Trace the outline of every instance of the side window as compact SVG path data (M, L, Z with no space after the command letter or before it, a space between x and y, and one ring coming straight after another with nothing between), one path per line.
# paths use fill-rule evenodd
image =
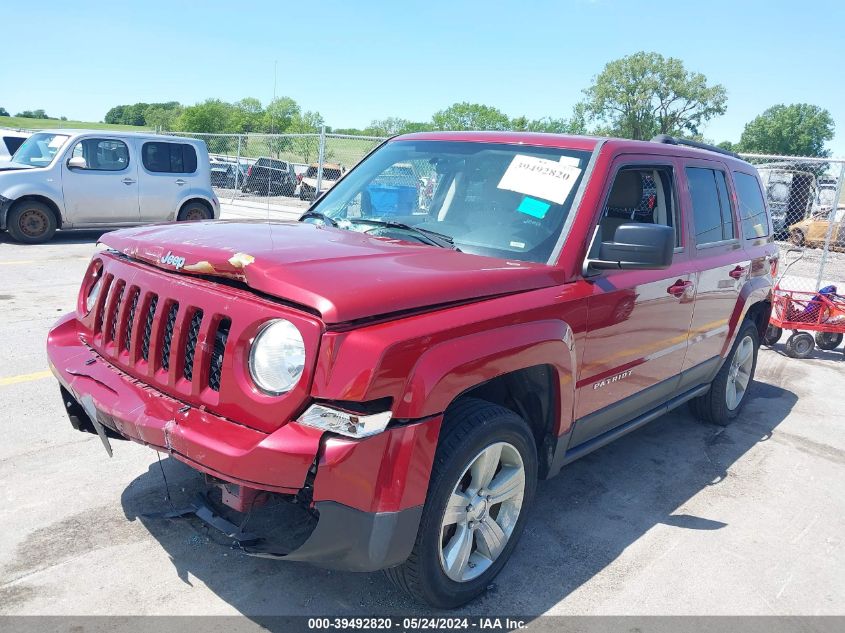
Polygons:
M626 167L618 171L611 188L600 224L600 241L613 241L616 228L625 223L642 223L661 224L675 228L676 246L681 246L680 224L677 220L677 211L675 202L673 170L666 166Z
M129 163L129 155L128 148L123 141L111 139L95 139L80 140L74 147L72 157L82 157L86 163L85 170L104 171L121 171L127 168Z
M19 137L3 137L3 140L9 154L13 155L26 139Z
M158 173L194 173L197 168L197 156L194 147L188 144L155 141L157 142L145 142L142 147L142 161L144 166L148 171Z
M750 239L767 236L769 232L764 199L756 177L742 172L733 172L736 189L743 235L745 239Z
M732 209L725 178L724 172L712 169L687 167L686 171L692 202L695 230L696 244L701 245L732 239L735 235Z

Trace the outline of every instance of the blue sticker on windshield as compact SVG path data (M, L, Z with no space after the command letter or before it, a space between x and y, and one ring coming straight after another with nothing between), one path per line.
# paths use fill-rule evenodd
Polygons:
M525 197L520 204L517 210L522 213L529 215L536 218L543 219L551 205L545 202L529 197Z

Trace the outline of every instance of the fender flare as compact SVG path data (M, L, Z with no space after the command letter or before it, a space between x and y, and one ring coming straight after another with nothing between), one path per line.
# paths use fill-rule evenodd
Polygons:
M551 365L557 378L557 392L555 396L558 412L555 433L559 434L571 424L574 407L576 360L573 331L569 324L561 320L550 319L509 325L445 341L429 348L421 355L413 367L396 404L395 418L417 419L442 413L451 402L467 391L497 377L522 369L542 365Z
M772 295L772 283L767 277L761 276L752 279L745 283L741 290L735 307L728 324L730 333L725 342L721 355L723 360L734 343L740 325L746 317L752 306L762 302L768 302L771 311Z

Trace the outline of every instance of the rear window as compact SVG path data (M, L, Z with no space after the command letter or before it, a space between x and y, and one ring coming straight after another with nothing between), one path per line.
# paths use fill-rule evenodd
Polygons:
M26 139L21 137L3 137L3 141L6 147L9 154L13 155Z
M197 157L195 149L192 145L180 143L162 142L145 142L142 147L142 161L145 168L150 172L163 173L195 173L197 168Z
M733 172L738 202L743 235L745 239L750 239L768 236L769 231L764 199L756 177L742 172Z
M686 171L692 201L695 229L696 243L700 245L728 240L734 238L734 226L731 205L727 189L724 172L712 169L688 167Z
M288 166L286 162L280 160L261 158L256 161L256 166L263 167L269 167L274 170L288 171Z

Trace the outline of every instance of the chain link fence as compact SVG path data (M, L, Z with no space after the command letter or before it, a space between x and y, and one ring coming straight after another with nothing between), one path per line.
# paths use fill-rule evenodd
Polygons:
M755 166L761 178L774 225L775 237L781 249L780 272L785 274L780 287L790 290L812 292L834 284L841 292L845 291L845 205L843 201L843 182L845 178L845 160L837 159L748 154L741 154L742 158Z
M345 173L385 139L376 137L328 134L323 131L313 134L209 134L176 132L172 134L204 140L210 155L212 184L219 198L233 202L237 200L295 209L305 209L318 193L327 190Z

